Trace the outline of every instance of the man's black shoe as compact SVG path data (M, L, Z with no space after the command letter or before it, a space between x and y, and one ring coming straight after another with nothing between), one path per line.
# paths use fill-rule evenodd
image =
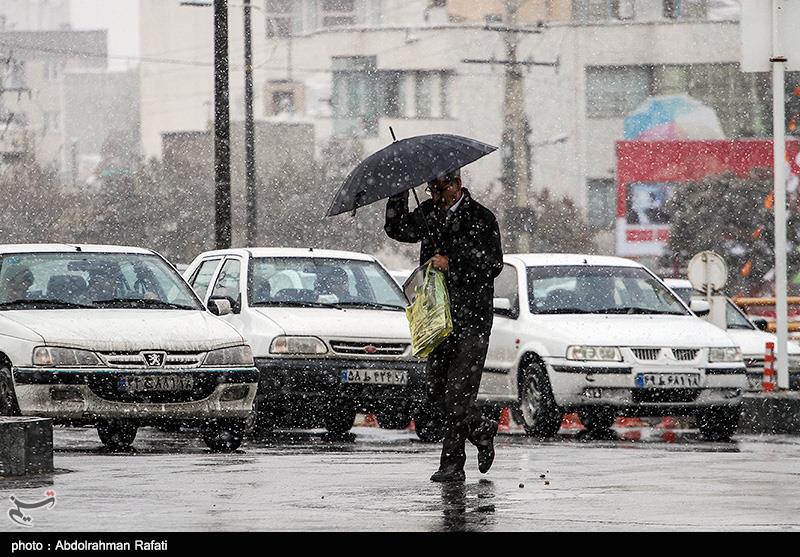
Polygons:
M440 469L435 472L430 478L431 481L436 482L461 482L465 481L465 472L462 470L444 470Z
M478 454L478 468L481 473L486 473L491 467L495 457L495 453L493 441L494 437L492 436L477 446Z

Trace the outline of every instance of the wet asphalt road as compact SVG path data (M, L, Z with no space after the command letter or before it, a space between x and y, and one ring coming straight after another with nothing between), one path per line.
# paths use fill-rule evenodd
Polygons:
M110 453L101 446L93 429L58 428L54 431L56 474L36 481L0 480L0 501L9 506L9 495L28 501L40 500L47 489L57 492L55 508L31 510L32 528L24 529L9 521L4 507L0 523L1 531L284 530L552 531L681 530L800 530L800 436L739 436L732 443L707 443L691 430L665 432L657 429L617 430L612 439L594 440L573 433L544 443L517 433L498 436L497 460L488 475L478 474L473 447L468 449L467 481L463 484L433 484L427 479L437 466L439 446L419 442L412 432L360 427L337 439L321 431L283 431L248 441L234 454L211 454L191 430L173 433L147 428L140 431L132 452Z

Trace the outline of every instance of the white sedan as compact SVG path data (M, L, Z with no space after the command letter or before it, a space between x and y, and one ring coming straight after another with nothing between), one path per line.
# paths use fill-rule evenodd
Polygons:
M655 275L638 263L623 258L560 254L506 255L504 269L495 281L495 316L479 398L485 403L512 406L529 434L545 437L557 434L565 412L578 412L588 430L608 430L616 416L694 415L703 435L712 439L728 439L736 431L746 377L740 349L724 332L695 316Z

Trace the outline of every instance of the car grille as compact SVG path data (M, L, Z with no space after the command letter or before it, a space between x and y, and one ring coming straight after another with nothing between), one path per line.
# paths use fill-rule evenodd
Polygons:
M657 360L661 351L661 348L632 348L635 357L639 360Z
M147 367L145 360L140 352L104 352L98 354L105 365L111 368L127 369ZM167 352L164 365L160 369L182 369L199 367L205 358L206 352Z
M634 389L632 392L632 402L637 403L687 403L695 401L701 391L698 389Z
M744 361L747 371L754 372L763 373L764 367L764 358L745 358Z
M695 359L699 353L699 349L678 349L672 348L673 355L677 361L691 361Z
M394 343L370 342L358 341L360 342L331 340L330 344L333 351L339 354L377 357L388 356L399 356L405 354L410 345L407 343Z

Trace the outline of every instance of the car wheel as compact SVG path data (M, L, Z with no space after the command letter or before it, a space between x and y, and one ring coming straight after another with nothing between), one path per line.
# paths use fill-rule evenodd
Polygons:
M242 442L247 423L246 420L210 420L203 425L201 432L202 438L209 449L213 452L232 452L239 448Z
M98 435L102 443L111 450L122 450L130 448L136 436L138 429L137 425L129 421L121 420L104 420L97 423L97 429Z
M336 434L342 434L350 431L353 426L356 414L356 410L350 402L336 401L329 404L323 417L324 426L330 432Z
M16 416L20 415L20 411L17 400L10 368L3 365L0 369L0 415L5 416Z
M543 438L549 438L555 436L559 431L564 411L558 407L554 398L546 369L541 363L535 361L528 364L522 371L520 381L518 406L515 413L528 435Z
M583 411L579 413L580 418L588 433L593 434L603 434L609 432L616 418L616 414L611 409L605 408L597 408Z
M411 418L407 409L403 406L387 406L377 412L377 419L381 428L390 429L405 429L409 424Z
M437 408L434 408L427 404L422 404L414 414L415 430L416 435L421 441L434 443L442 441L444 434L444 428L441 413Z
M712 441L729 441L732 435L736 432L741 412L741 407L729 408L724 407L722 408L712 408L699 412L696 417L698 427L703 437Z

